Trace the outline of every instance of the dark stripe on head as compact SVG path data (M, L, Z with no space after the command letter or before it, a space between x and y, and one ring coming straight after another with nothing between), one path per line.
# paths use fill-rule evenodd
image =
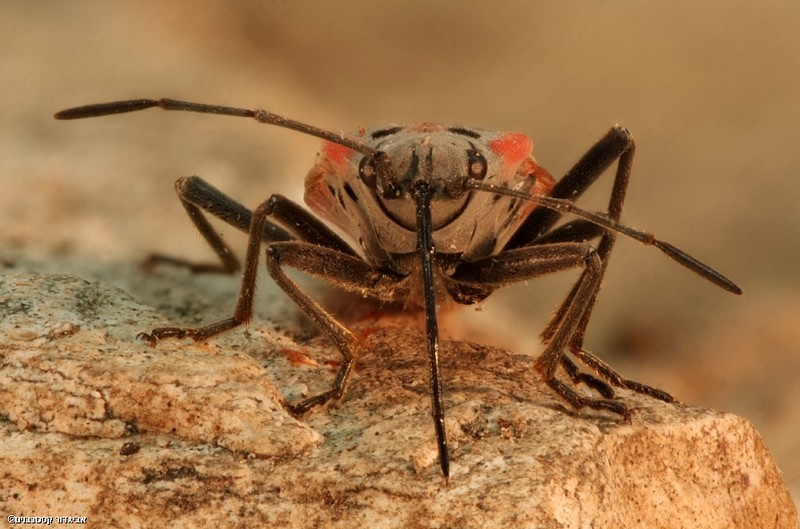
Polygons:
M392 135L402 130L404 128L401 126L392 127L375 131L370 134L371 139L377 139Z
M474 139L478 139L481 137L480 134L472 130L460 127L453 127L446 129L450 132L461 135L469 137Z

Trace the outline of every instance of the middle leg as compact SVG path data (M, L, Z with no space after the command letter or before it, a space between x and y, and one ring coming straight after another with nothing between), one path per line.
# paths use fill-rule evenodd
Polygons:
M625 128L615 126L585 154L567 174L557 184L551 195L558 198L576 199L617 159L617 167L606 215L612 222L619 222L630 178L635 148L633 138ZM599 291L599 285L589 297L579 299L579 290L584 282L583 276L573 287L541 334L544 343L550 343L556 332L563 324L568 310L576 303L584 304L585 308L572 333L567 346L577 359L593 370L610 384L643 393L665 401L674 400L669 394L646 385L626 379L617 373L607 364L583 348L585 334ZM557 212L541 208L534 211L517 233L511 242L520 245L531 244L536 245L570 241L581 242L600 236L597 254L601 262L600 283L604 277L617 234L583 219L571 222L549 231L561 215ZM570 359L562 355L561 360L562 365L574 383L582 382L606 395L614 393L601 381L585 373L580 372ZM589 274L588 268L582 275Z
M547 274L580 267L584 269L574 289L570 303L564 305L559 318L559 324L553 331L544 351L536 361L536 368L541 372L546 383L576 409L584 407L606 410L627 417L627 408L620 402L612 400L614 393L610 386L601 380L579 371L577 367L565 354L565 350L579 326L587 306L599 288L602 276L603 266L597 251L589 243L566 242L537 246L531 246L507 251L494 256L470 263L460 264L450 279L451 283L448 288L456 291L460 289L469 290L478 285L491 285L496 288L516 282L534 278ZM556 370L561 365L574 382L583 382L599 392L605 398L597 399L582 396L556 377Z
M329 337L343 355L344 360L330 389L286 407L295 415L303 414L311 408L341 397L361 347L359 339L305 293L284 271L285 266L319 278L346 290L375 296L389 300L407 296L407 286L404 282L405 276L375 269L362 259L342 253L332 249L294 241L270 244L266 250L267 268L270 275L276 283L323 333Z
M232 201L196 176L187 189L192 190L191 203L186 196L182 196L182 201L196 209L201 206L208 211L239 228L244 215L250 218L248 242L240 290L233 316L200 328L172 327L157 328L148 333L142 333L138 336L153 345L160 339L190 337L197 342L249 322L252 317L260 249L265 242L273 240L272 235L287 243L296 236L297 240L331 250L357 260L355 252L338 236L307 211L281 195L274 195L260 205L252 214L242 206L219 209L225 200ZM292 226L293 235L269 221L270 217L287 226ZM211 229L206 220L198 211L198 217ZM208 232L214 235L212 231L202 232L207 239ZM201 201L199 197L206 197L207 201Z
M607 410L628 417L628 411L624 404L613 400L614 392L611 386L622 387L669 402L673 400L669 394L646 385L626 379L614 371L608 364L581 348L573 349L570 345L585 315L586 309L599 288L604 268L597 252L590 244L583 242L562 242L510 250L489 258L459 265L449 280L448 289L457 300L460 293L468 293L475 289L495 289L513 283L572 268L584 267L584 271L579 278L570 296L556 316L558 320L544 351L536 361L536 366L549 386L577 409L584 407ZM592 399L580 395L556 377L556 371L560 365L574 384L583 383L600 393L604 399ZM580 370L566 353L568 349L577 359L601 376L602 380Z

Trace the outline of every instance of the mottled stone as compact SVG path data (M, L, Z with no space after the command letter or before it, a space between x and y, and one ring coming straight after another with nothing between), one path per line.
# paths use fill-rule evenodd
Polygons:
M605 413L569 410L540 380L530 357L465 342L444 342L442 354L447 420L452 455L451 480L445 484L437 465L423 340L415 320L406 316L370 317L353 326L366 344L344 400L314 411L298 422L283 410L281 403L328 387L340 356L320 337L297 340L258 324L197 345L190 340L165 341L153 347L135 340L136 333L166 322L153 309L137 303L118 289L72 277L19 274L0 277L0 497L3 513L80 515L106 527L374 527L639 527L748 528L797 526L796 510L767 449L749 422L733 415L657 401L625 391L618 394L634 410L629 424Z

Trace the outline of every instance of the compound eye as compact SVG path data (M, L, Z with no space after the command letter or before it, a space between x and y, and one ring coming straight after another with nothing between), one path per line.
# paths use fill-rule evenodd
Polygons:
M359 177L369 188L376 189L377 183L377 172L374 161L371 156L364 156L359 163Z
M487 170L487 162L482 153L476 150L467 150L468 169L469 177L476 180L481 180L486 176Z

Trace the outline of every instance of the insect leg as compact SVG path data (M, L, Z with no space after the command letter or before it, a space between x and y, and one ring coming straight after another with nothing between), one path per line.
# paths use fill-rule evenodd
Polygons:
M587 152L557 185L555 190L562 194L579 195L600 176L614 160L619 159L607 211L607 216L614 221L619 221L630 177L635 147L635 143L627 130L616 125ZM586 300L587 306L569 346L579 349L582 345L592 310L597 298L598 289ZM573 302L580 283L578 281L557 311L555 316L541 334L542 338L546 343L555 331L567 306ZM603 231L601 240L597 247L598 255L602 263L601 282L606 270L610 254L616 239L616 233L609 231Z
M614 126L580 158L578 162L560 179L548 195L555 198L574 200L581 196L615 160L620 159L611 200L616 201L621 209L633 156L634 142L629 132L621 126ZM511 249L526 246L533 243L550 230L562 216L561 212L543 208L536 208L522 224L504 249Z
M266 264L270 275L276 283L298 306L315 325L326 334L342 353L344 359L334 382L329 390L286 406L293 414L301 414L316 406L321 405L333 398L339 399L342 395L361 345L357 337L299 288L297 284L289 278L283 269L289 267L329 282L346 290L375 295L384 299L395 299L406 294L403 276L378 270L360 258L331 249L303 242L291 241L271 244L266 248Z
M295 239L308 240L318 244L325 243L341 253L356 255L352 249L318 220L299 206L280 195L274 195L262 204L252 213L199 178L188 179L185 203L196 209L200 207L241 229L244 218L250 217L248 244L239 296L233 317L198 328L168 327L154 329L149 333L143 333L138 336L153 344L161 339L190 337L199 341L246 323L251 319L260 249L262 242L274 240L273 237L283 241ZM197 209L197 214L192 220L200 219L209 231L203 232L206 237L218 238L201 212ZM293 228L294 236L266 219L271 215L280 223ZM228 248L219 240L222 247Z
M609 217L619 220L632 165L635 144L629 132L620 126L614 126L582 156L580 160L562 177L549 194L553 197L574 200L584 193L615 160L619 160L608 210ZM548 233L563 214L547 208L536 208L519 228L505 248L511 249L539 243L539 239L547 243L568 240L585 240L602 234L603 238L597 249L603 265L601 278L605 271L608 255L613 247L616 235L612 232L589 227L585 222L578 221L564 225ZM542 340L548 341L563 317L563 313L574 297L579 284L578 282L562 304L546 329L542 332ZM584 332L596 298L596 294L589 299L590 306L582 322L576 340L582 342Z
M581 321L589 300L595 295L602 277L603 265L596 249L587 243L573 242L564 242L544 245L535 245L506 251L491 257L458 266L450 279L449 289L470 288L474 285L487 284L499 287L509 284L572 268L583 267L584 271L577 283L572 299L563 305L556 325L544 351L536 361L536 367L543 375L545 382L575 408L588 407L610 411L625 416L629 413L624 405L611 399L614 391L604 382L589 375L580 373L574 363L566 357L564 351ZM595 399L584 397L556 378L556 370L560 364L574 382L583 382L600 392L606 399Z
M180 177L175 183L175 190L184 208L197 229L219 257L221 263L195 263L178 258L159 254L151 254L144 263L145 268L151 268L156 265L164 263L187 268L196 273L219 273L232 274L240 269L240 263L230 248L213 228L203 213L205 211L244 232L249 232L253 212L229 197L198 176ZM263 241L291 240L293 237L283 229L267 221L263 233Z
M572 199L577 198L618 158L617 168L606 215L610 220L619 222L630 177L635 147L635 143L627 130L616 125L589 150L559 182L552 191L551 196ZM585 308L566 345L581 362L592 369L611 384L650 395L661 400L672 401L672 397L663 391L623 378L600 359L583 349L584 337L601 283L591 293L578 296L589 270L587 269L559 307L541 335L544 343L550 343L559 327L563 326L567 311L576 303L585 303ZM597 254L601 262L600 283L607 268L609 258L616 239L616 233L581 219L551 229L562 213L544 209L536 209L515 236L519 244L550 244L556 242L582 242L600 236ZM559 361L575 383L583 382L607 397L614 394L605 383L586 373L581 373L568 357L562 354Z
M619 156L616 173L607 210L607 217L616 222L620 220L625 197L630 177L635 147L633 139L625 129L613 127L606 136L587 153L575 167L580 167L585 160L594 158L593 152L601 145L600 151L606 150L605 161ZM585 365L593 370L613 385L649 395L660 400L671 402L675 399L666 392L641 383L626 379L613 370L609 365L583 348L585 334L600 288L600 283L597 288L584 299L585 309L567 345L572 353ZM574 286L541 335L545 343L551 339L561 321L568 306L576 302L581 281ZM602 282L616 238L616 232L608 230L603 232L597 251L602 263L600 278ZM573 236L579 237L583 240L593 230L576 221L565 225L540 238L541 242L549 237L558 238L558 231L565 232L573 225ZM571 376L574 382L583 382L606 395L601 388L601 381L584 373ZM562 355L561 362L567 372L572 372L569 359ZM608 146L602 146L605 139L610 137L619 138Z

